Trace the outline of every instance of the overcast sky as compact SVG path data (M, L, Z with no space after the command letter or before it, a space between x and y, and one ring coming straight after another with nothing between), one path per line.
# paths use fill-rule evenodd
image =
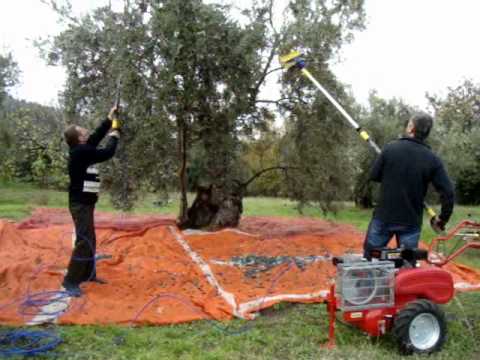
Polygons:
M344 47L341 54L342 62L334 65L333 70L341 81L350 85L358 101L365 103L370 89L376 89L381 97L399 97L414 105L426 107L425 92L444 94L448 86L456 86L467 77L480 83L480 53L478 42L480 31L480 1L474 0L365 0L368 21L366 30L357 34L353 43ZM2 0L0 7L0 52L12 51L22 72L21 84L13 90L13 95L20 98L45 104L55 104L58 92L62 89L65 77L62 69L45 66L32 44L32 39L58 33L62 27L57 23L55 14L39 0ZM106 2L106 0L72 0L75 10L82 12Z

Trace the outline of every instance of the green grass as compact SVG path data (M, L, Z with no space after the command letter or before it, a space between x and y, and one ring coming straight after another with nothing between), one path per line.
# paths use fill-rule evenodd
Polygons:
M56 351L58 358L65 359L275 359L401 359L391 338L387 336L377 340L368 338L359 331L341 324L337 326L337 349L328 350L321 347L327 340L328 326L325 305L319 304L300 305L280 304L266 311L254 321L247 322L239 320L222 323L203 321L171 326L134 328L123 326L62 326L58 330L64 342ZM443 351L428 358L430 359L480 359L480 316L477 309L480 298L480 293L459 294L445 309L449 322L449 339ZM27 217L35 207L66 207L67 202L66 193L35 189L28 185L0 185L0 217L17 220ZM260 198L246 198L244 204L244 215L281 216L299 216L292 202L282 199ZM365 231L372 211L358 210L347 203L335 214L327 214L326 219L354 225ZM152 204L156 197L149 195L143 199L134 213L176 213L177 201L160 208ZM471 214L476 220L480 218L480 208L456 207L451 225ZM108 198L103 197L97 208L106 211L113 210ZM304 215L325 218L319 209L305 208ZM425 225L422 238L429 242L435 234ZM478 264L479 254L471 254L471 263ZM424 357L413 356L408 359L419 359Z

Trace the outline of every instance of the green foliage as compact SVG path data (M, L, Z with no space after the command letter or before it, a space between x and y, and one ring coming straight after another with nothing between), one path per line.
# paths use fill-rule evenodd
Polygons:
M248 176L253 176L263 170L271 168L272 170L265 173L260 176L251 183L248 188L248 194L255 196L259 195L268 196L286 196L285 176L284 172L279 169L275 168L279 163L281 156L281 146L282 136L280 132L274 129L267 129L267 131L260 131L257 137L245 143L245 147L241 160L245 164L244 168L249 169L250 173ZM244 177L247 178L247 173Z
M449 88L448 94L443 98L431 96L430 101L435 110L437 139L439 153L444 160L448 170L456 185L456 197L458 202L464 204L480 204L480 150L478 145L480 141L480 85L467 80L455 88Z
M14 139L12 132L12 127L5 118L8 111L8 104L6 104L8 100L7 92L8 88L16 84L18 80L19 70L17 65L13 59L11 54L3 55L0 54L0 177L4 176L8 171L8 160L10 157L10 152L13 147Z
M17 63L14 60L11 54L4 55L0 54L0 109L2 108L2 104L7 93L7 89L15 85L18 81L19 71Z
M67 89L64 94L64 104L70 116L81 114L90 118L105 112L108 103L112 101L115 81L120 76L125 130L119 157L121 162L113 166L112 179L124 179L119 182L109 181L114 195L132 194L145 187L161 189L171 184L182 150L178 142L183 135L187 144L199 143L207 157L206 166L203 170L204 178L217 180L231 173L238 144L236 131L244 131L255 122L246 115L257 112L249 95L257 74L255 67L260 61L256 50L262 46L262 28L259 21L243 28L227 17L227 8L190 0L181 2L175 1L145 2L141 4L125 2L124 13L116 13L107 7L97 9L92 13L71 23L68 29L57 37L50 52L50 58L66 66L68 75ZM125 207L131 207L132 200Z
M281 80L283 87L281 109L286 121L286 133L282 145L282 162L291 168L287 177L288 196L300 202L300 206L310 201L316 203L325 211L331 209L332 201L348 198L351 190L350 180L353 175L353 167L347 150L351 139L351 131L343 118L338 112L309 81L296 72L284 74ZM279 51L283 53L293 48L299 49L304 53L309 69L323 86L351 112L353 101L345 92L342 85L336 79L329 69L328 63L342 44L351 39L353 31L363 29L364 20L363 1L307 1L299 0L290 2L287 16L292 20L284 24L280 34Z
M63 101L71 122L80 115L89 120L102 116L113 101L116 81L120 76L125 129L118 160L109 166L112 173L106 181L119 205L130 209L136 197L134 193L146 189L163 191L170 186L186 161L197 181L212 184L226 192L235 181L258 169L242 169L242 139L249 138L273 117L268 104L259 98L260 90L273 69L273 57L293 47L301 48L319 63L314 68L318 74L330 79L327 62L344 42L349 40L353 31L364 27L363 1L291 1L281 28L276 29L272 18L274 2L269 0L254 1L251 8L244 11L240 22L232 19L230 7L196 0L178 1L158 1L124 2L124 12L116 13L108 6L99 8L81 18L73 19L67 7L56 6L60 17L68 24L68 28L43 48L48 61L66 66L68 79ZM277 103L284 109L293 109L299 97L315 97L310 86L304 81L284 78L286 100ZM296 115L323 116L332 109L312 110L318 102L307 100L310 106ZM339 171L338 167L328 170L326 166L319 170L332 174ZM318 196L315 200L322 201L332 196ZM327 177L317 178L323 182L331 180ZM332 80L335 89L342 87ZM184 175L180 172L180 185ZM337 154L332 159L341 159Z
M292 170L288 172L287 181L288 193L290 197L299 201L301 207L310 202L318 204L324 211L331 210L333 201L349 199L350 195L350 185L353 174L353 167L347 151L352 136L352 132L341 115L333 109L327 101L318 95L310 106L302 104L296 106L289 117L287 132L282 145L282 154L287 164L291 164Z
M7 179L15 179L23 181L30 181L44 187L66 188L68 177L66 166L67 149L62 136L64 125L61 112L55 109L32 103L7 98L5 102L6 105L0 120L0 154L4 155L0 157L0 178Z

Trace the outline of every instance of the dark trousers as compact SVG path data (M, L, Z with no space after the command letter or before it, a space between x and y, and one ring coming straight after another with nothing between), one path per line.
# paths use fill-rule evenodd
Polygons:
M395 236L400 247L407 248L417 248L421 232L420 227L412 225L407 225L390 223L386 223L378 219L373 218L370 223L367 232L366 238L364 242L364 258L371 259L370 252L374 249L383 248L387 246L391 238Z
M74 247L66 275L64 281L73 284L80 284L81 282L90 280L96 277L95 260L96 244L96 240L94 222L94 213L95 205L70 202L69 209L74 223L76 236Z

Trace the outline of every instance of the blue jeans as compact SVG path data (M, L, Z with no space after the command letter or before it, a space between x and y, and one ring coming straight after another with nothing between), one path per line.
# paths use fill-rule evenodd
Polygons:
M370 251L373 249L386 247L393 236L396 236L397 241L402 248L417 248L421 231L420 227L415 226L390 223L385 223L379 219L373 218L370 223L367 232L366 238L364 244L364 257L370 260Z

